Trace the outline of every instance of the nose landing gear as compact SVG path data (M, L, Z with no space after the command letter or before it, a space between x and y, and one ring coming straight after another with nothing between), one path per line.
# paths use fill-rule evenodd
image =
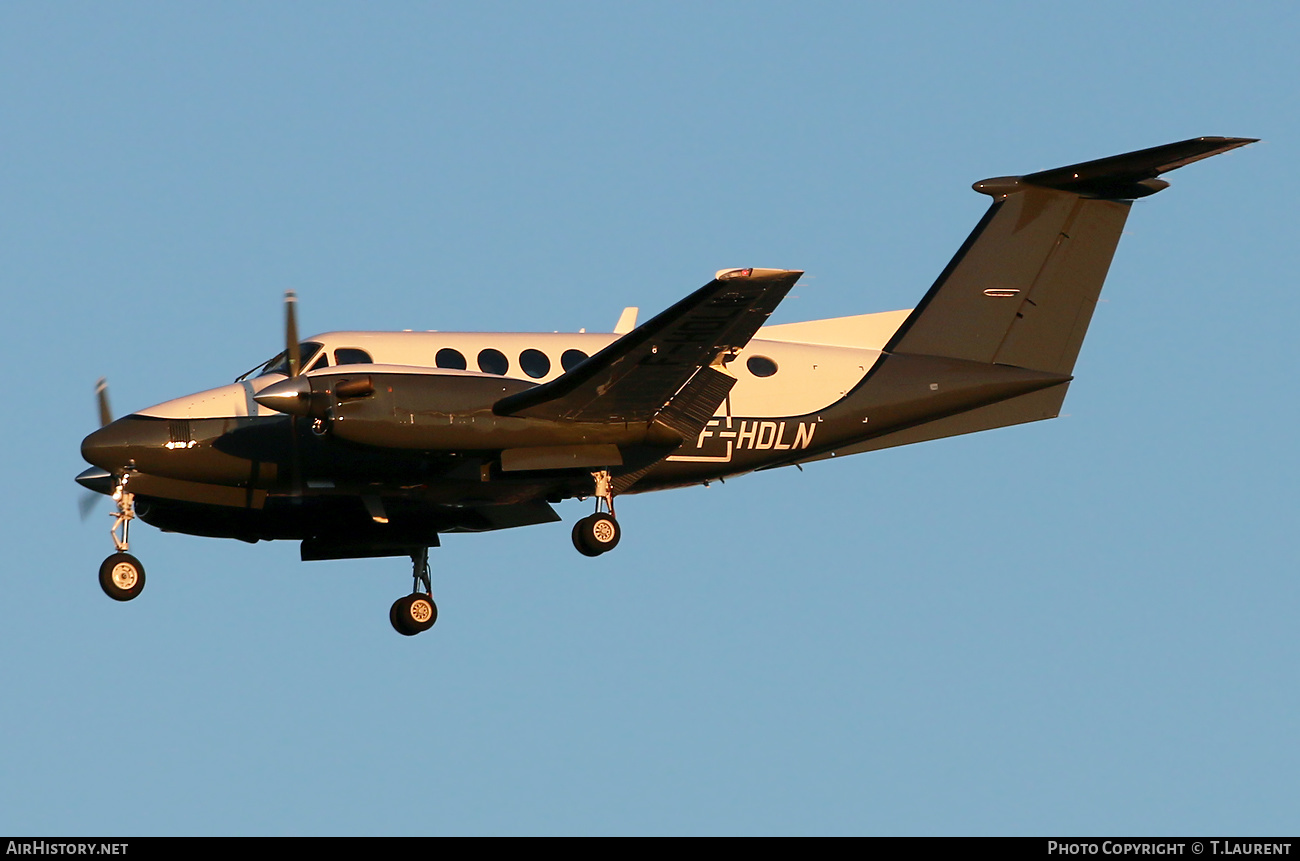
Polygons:
M117 510L112 514L114 522L110 531L117 552L106 558L100 566L99 583L107 596L118 601L130 601L140 594L145 584L145 571L140 561L128 553L129 547L128 533L130 521L135 518L134 495L127 490L130 473L125 471L119 478L112 495Z
M427 630L435 624L438 614L437 606L432 597L430 570L428 560L428 547L422 547L420 551L411 555L413 566L413 590L411 594L397 599L390 608L390 623L397 632L405 636L412 636ZM419 591L422 585L425 591Z

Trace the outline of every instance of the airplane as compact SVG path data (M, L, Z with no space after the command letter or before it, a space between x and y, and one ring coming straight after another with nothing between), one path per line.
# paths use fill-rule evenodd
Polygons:
M406 637L428 630L437 620L427 553L444 533L487 531L560 521L553 505L568 499L595 499L595 511L573 523L571 540L578 553L595 558L615 548L622 535L614 504L618 495L698 485L734 476L1055 417L1060 413L1082 342L1132 202L1169 187L1160 174L1248 144L1256 138L1202 137L1050 170L976 181L972 188L993 200L983 217L915 309L773 325L765 322L803 272L749 267L720 270L710 282L639 326L636 308L627 308L612 333L328 332L299 341L293 292L286 294L286 348L232 383L169 401L113 420L102 379L97 389L101 427L83 439L81 485L113 498L113 552L99 568L100 586L115 601L132 601L145 586L144 566L129 551L129 524L136 517L162 530L248 541L297 540L303 561L394 556L412 559L412 591L392 604L389 623Z

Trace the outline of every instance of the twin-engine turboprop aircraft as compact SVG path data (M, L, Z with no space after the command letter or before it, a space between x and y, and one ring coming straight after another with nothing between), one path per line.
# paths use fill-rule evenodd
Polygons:
M991 207L916 309L771 326L763 325L802 273L775 269L730 269L639 327L629 308L612 334L544 334L331 332L298 341L292 293L288 296L286 351L228 385L160 404L113 421L100 387L101 428L83 440L82 456L93 465L77 481L116 502L112 534L117 551L100 566L100 586L114 600L132 600L144 588L144 568L128 551L128 525L135 516L163 530L246 540L300 540L302 560L409 555L413 563L413 592L393 603L389 621L405 636L428 629L436 620L427 555L446 532L478 532L560 520L551 505L569 498L595 498L595 512L575 522L571 537L579 553L597 557L618 545L615 496L697 484L754 471L1055 417L1061 408L1085 333L1132 201L1168 187L1159 174L1254 141L1209 136L1025 176L987 179L973 186L994 199Z

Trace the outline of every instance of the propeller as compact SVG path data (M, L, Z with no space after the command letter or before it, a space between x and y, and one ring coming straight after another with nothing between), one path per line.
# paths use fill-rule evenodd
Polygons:
M95 510L100 502L105 497L101 494L88 490L84 490L80 492L78 499L78 511L80 520L84 523Z
M296 309L297 299L295 290L286 290L285 297L286 364L287 375L291 379L297 378L301 371L301 355L296 317ZM292 491L295 496L300 496L302 492L302 457L297 418L290 415L290 478Z
M290 378L296 378L302 372L302 361L296 317L297 296L292 289L285 292L285 371ZM91 467L77 477L78 482L88 489L77 502L82 521L86 519L95 507L101 496L111 492L113 476L98 467ZM290 469L293 487L298 493L301 489L301 455L297 433L297 419L291 416L291 458ZM96 383L95 390L100 426L105 427L113 422L106 379L101 377Z
M79 518L84 522L94 510L104 495L104 491L94 489L113 479L108 473L98 468L93 467L84 471L77 478L78 482L89 489L82 492L78 500ZM95 384L95 393L101 428L105 427L113 421L108 395L107 379L102 377Z
M286 342L287 372L290 379L299 375L301 368L301 357L296 319L296 307L297 299L295 291L287 290L285 296Z
M101 427L105 427L112 422L112 415L109 403L106 378L100 377L96 384L95 389L98 405L99 415Z

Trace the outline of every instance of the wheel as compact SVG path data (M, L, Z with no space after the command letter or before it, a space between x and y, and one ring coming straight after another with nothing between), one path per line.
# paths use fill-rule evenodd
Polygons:
M408 597L407 602L403 604L404 613L403 622L414 628L417 633L430 629L437 621L438 612L436 604L430 596L420 593L415 593Z
M140 594L145 584L145 571L140 561L128 553L115 553L104 560L99 569L99 582L106 595L117 601L130 601Z
M390 609L390 620L395 630L404 635L411 636L429 629L436 623L438 613L436 603L427 595L417 592L396 600Z
M582 554L589 557L595 557L600 555L600 551L589 549L584 542L582 535L584 524L586 519L584 518L574 523L571 536L574 547Z
M580 520L575 526L575 544L581 552L593 556L605 553L617 546L621 536L621 531L615 519L607 513L596 513Z
M396 632L405 636L411 636L418 632L408 630L402 625L399 613L399 608L402 602L406 600L406 595L395 601L390 608L390 623Z

